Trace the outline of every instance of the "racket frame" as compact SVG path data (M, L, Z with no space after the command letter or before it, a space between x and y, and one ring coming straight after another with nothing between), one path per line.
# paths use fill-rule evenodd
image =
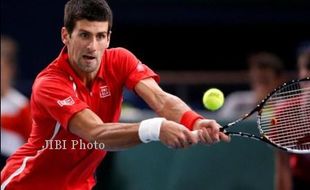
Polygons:
M261 128L260 120L261 116L261 109L262 109L269 98L278 91L289 85L296 83L299 83L303 81L310 81L310 76L305 78L294 80L292 80L283 84L276 88L265 97L252 111L246 114L242 117L238 119L223 126L220 130L220 131L225 133L226 135L243 137L250 138L255 140L262 141L277 148L287 152L299 154L309 154L310 150L297 150L291 149L284 147L278 145L269 140L265 135L262 129ZM255 113L256 111L257 113L257 123L256 127L258 128L260 136L244 132L234 132L224 130L227 129L246 119Z

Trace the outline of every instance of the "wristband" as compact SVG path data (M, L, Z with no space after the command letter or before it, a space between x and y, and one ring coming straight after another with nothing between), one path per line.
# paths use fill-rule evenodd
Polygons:
M203 119L204 117L191 110L190 111L186 111L182 116L180 122L180 123L186 127L191 130L193 130L193 126L194 124L197 119Z
M163 121L167 119L164 118L160 118L158 117L156 118L155 118L144 120L140 123L138 133L140 139L143 143L147 143L153 141L159 141L160 129Z

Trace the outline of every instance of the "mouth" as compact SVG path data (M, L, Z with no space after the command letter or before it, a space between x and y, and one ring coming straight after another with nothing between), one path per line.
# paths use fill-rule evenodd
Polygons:
M91 55L83 55L83 58L87 60L91 60L89 61L96 59L96 57Z

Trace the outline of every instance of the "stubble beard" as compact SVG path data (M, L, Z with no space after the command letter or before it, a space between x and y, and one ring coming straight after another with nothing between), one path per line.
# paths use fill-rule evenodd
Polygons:
M84 61L79 61L77 64L77 65L81 71L85 72L86 73L91 73L97 70L99 66L99 63L97 59L96 61L93 61L95 62L90 64L84 63L82 62Z

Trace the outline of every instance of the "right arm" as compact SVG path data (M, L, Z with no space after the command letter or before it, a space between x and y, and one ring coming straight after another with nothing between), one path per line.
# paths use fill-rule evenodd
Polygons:
M110 150L116 150L125 149L136 145L142 143L139 139L138 133L137 133L139 125L138 123L124 124L126 123L103 123L101 119L93 112L89 109L85 109L75 114L69 122L69 129L72 133L77 135L82 138L90 142L104 143L105 149Z
M191 133L184 126L172 121L157 119L149 119L142 123L104 123L100 118L100 117L90 110L88 105L77 97L76 98L74 89L70 83L62 76L56 77L52 74L39 76L36 80L33 86L32 103L38 109L48 114L62 125L64 129L80 137L89 142L104 143L106 150L122 150L136 145L142 143L141 139L146 143L150 133L152 135L149 139L155 141L161 140L164 145L175 148L183 148L189 146L190 142L195 145L197 141ZM160 135L158 130L154 130L149 133L149 129L160 129ZM161 121L159 122L150 122L151 121Z
M70 132L90 142L95 143L104 143L105 147L105 150L121 150L126 149L132 147L141 143L138 133L140 123L103 123L101 119L93 112L89 109L84 109L73 116L68 125ZM190 145L186 142L190 142L193 144L197 144L197 139L183 126L177 123L170 121L166 120L162 122L162 126L161 133L165 134L170 133L170 135L164 138L160 138L162 143L169 147L178 148L184 148Z

